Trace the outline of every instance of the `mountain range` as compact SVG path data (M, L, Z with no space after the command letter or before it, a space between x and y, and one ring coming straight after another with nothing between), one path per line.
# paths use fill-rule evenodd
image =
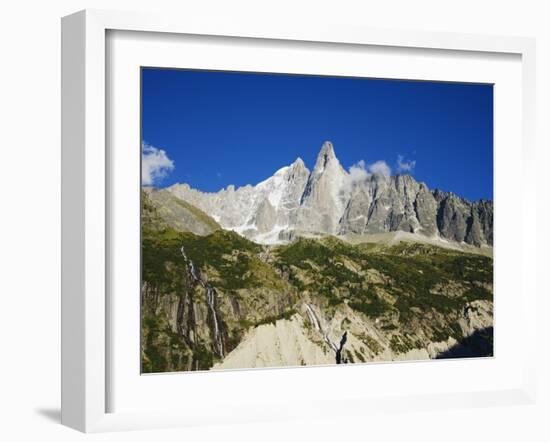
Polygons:
M484 357L493 355L493 202L484 200L470 202L451 193L430 189L409 175L389 176L360 169L347 172L338 161L331 142L325 142L311 172L300 158L256 186L230 187L215 193L205 193L180 183L163 189L141 188L141 367L143 373L328 364L463 357Z
M236 188L232 184L216 193L201 192L185 184L176 184L162 190L151 190L152 200L162 199L166 203L168 193L205 213L224 229L234 231L260 244L282 244L296 238L329 235L345 238L389 232L406 232L430 239L467 244L478 247L493 246L493 202L488 200L469 201L451 192L429 189L425 183L418 182L410 175L397 175L391 176L379 173L369 173L362 168L348 173L337 159L332 143L327 141L323 145L318 155L314 168L310 171L300 158L290 165L280 169L267 179L253 186L249 185Z

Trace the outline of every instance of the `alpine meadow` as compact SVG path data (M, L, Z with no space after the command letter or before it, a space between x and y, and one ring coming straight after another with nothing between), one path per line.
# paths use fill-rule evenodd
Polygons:
M142 68L141 299L141 373L369 363L373 362L493 356L493 131L493 86L378 79Z

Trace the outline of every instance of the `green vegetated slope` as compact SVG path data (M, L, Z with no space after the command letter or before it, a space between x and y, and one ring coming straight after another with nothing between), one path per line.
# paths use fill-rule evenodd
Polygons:
M286 270L290 279L299 291L311 294L329 311L345 304L355 311L377 321L377 326L382 330L398 330L390 337L393 352L402 352L417 348L422 348L430 342L444 341L451 337L460 340L465 335L457 320L464 318L464 308L474 301L492 301L492 259L488 257L446 250L432 245L405 243L388 247L365 245L353 246L331 237L324 240L301 240L278 249L274 262Z
M320 239L301 239L287 245L271 247L258 245L232 232L217 229L205 236L178 231L169 225L144 193L142 217L142 303L141 348L143 372L205 370L222 363L229 353L245 351L238 345L251 338L251 330L264 326L273 326L279 321L293 321L301 327L305 336L331 358L331 341L338 342L342 333L347 331L348 343L343 347L344 361L351 362L400 359L410 354L411 358L436 357L475 332L492 326L493 263L490 257L444 249L428 244L403 243L391 246L361 244L353 245L332 237ZM307 356L299 356L302 363L308 364Z
M213 218L212 218L198 208L187 202L172 195L169 191L163 189L157 190L151 188L146 191L142 191L142 203L146 199L145 204L155 209L159 218L162 219L163 224L172 228L178 231L187 231L195 233L199 235L206 235L222 228Z

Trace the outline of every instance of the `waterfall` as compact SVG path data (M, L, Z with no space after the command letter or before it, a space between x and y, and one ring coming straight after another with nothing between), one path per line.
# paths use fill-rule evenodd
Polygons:
M343 348L347 340L347 331L345 331L341 338L339 346L331 340L329 336L328 331L324 331L318 318L313 308L308 303L304 303L310 321L316 331L320 332L323 336L325 342L335 353L336 364L347 363L347 359L343 358L342 355Z
M321 328L320 322L311 306L307 303L305 303L307 313L310 321L316 330L320 332L322 331Z
M214 288L207 284L197 272L195 267L193 261L188 258L185 252L184 245L181 248L181 253L184 259L189 274L194 284L199 284L206 289L206 301L212 316L214 327L213 333L215 342L219 356L223 358L224 356L224 347L223 338L220 329L218 314L216 309L217 293Z
M220 356L223 357L224 355L223 341L220 332L219 328L217 310L216 312L215 304L217 297L217 293L212 287L208 286L206 289L207 298L207 302L211 311L213 319L214 325L214 338L216 342Z

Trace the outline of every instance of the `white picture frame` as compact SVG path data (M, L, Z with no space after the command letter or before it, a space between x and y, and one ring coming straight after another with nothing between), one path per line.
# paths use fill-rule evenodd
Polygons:
M536 195L526 183L533 176L535 87L535 41L527 38L367 29L323 24L304 24L299 26L241 21L217 22L188 17L170 17L139 13L87 10L62 18L62 343L62 424L87 432L208 424L215 418L217 422L242 422L279 419L287 417L320 417L336 414L366 414L375 410L392 412L422 408L427 409L481 406L517 403L533 403L535 394L535 323L527 320L536 306L535 266L527 265L527 256L534 257L534 229L527 228L534 217ZM314 402L314 407L286 406L258 407L247 397L238 398L235 408L246 412L233 415L230 410L212 417L199 408L191 415L188 410L126 411L110 411L108 401L110 389L109 367L112 359L107 330L112 319L107 298L110 230L108 226L110 197L109 190L106 121L109 115L107 104L108 85L106 81L107 52L106 37L109 31L133 31L180 35L231 37L291 42L327 43L385 48L424 49L476 53L480 58L487 54L512 54L521 58L521 156L525 190L521 190L522 211L520 215L521 307L524 311L521 321L526 349L519 356L522 367L521 379L502 388L449 393L433 391L425 395L413 395L343 398L336 407L327 407L327 402ZM291 368L285 373L286 378L294 376ZM199 381L208 385L208 379L203 377Z

